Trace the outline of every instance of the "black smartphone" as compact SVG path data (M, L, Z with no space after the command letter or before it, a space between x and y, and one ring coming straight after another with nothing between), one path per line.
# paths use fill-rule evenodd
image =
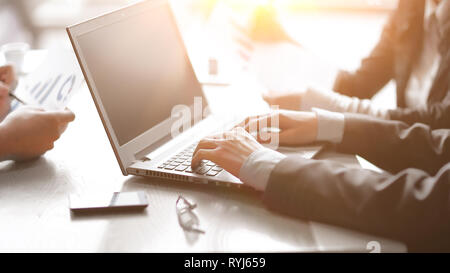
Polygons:
M111 194L101 194L93 196L86 196L70 195L70 208L72 212L79 212L102 211L131 210L141 210L145 209L148 205L147 197L144 191L140 191L136 192L115 192Z

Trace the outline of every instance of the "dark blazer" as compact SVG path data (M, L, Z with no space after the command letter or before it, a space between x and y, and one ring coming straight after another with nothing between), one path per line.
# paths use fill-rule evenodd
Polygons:
M294 216L343 226L400 240L406 243L410 251L450 251L450 129L431 130L429 126L418 123L411 126L399 121L386 121L355 114L345 114L345 131L342 143L337 146L339 151L347 153L356 153L391 173L378 173L358 168L350 169L338 163L320 160L307 160L297 156L291 156L280 161L272 172L264 196L264 201L269 208Z
M413 65L421 49L423 37L424 0L400 0L398 8L391 17L383 32L381 39L369 57L362 61L361 68L354 73L341 72L336 81L335 90L346 95L369 99L391 79L396 80L397 88L398 109L390 111L390 121L376 119L361 115L345 114L345 126L343 140L337 147L340 152L358 154L387 171L382 174L362 169L349 169L338 163L319 160L307 160L300 157L290 156L279 162L271 174L264 196L264 201L269 208L294 216L335 224L403 241L407 244L410 251L450 251L450 128L450 49L450 22L446 22L444 30L445 34L440 46L442 60L428 97L428 109L404 109L405 93Z
M412 70L422 50L425 0L400 0L397 9L390 18L383 31L381 38L369 56L363 60L359 69L353 73L341 71L335 81L334 90L345 95L363 98L370 98L375 94L393 78L396 83L398 109L390 111L390 118L396 120L401 120L409 124L420 122L428 124L433 128L441 128L450 127L450 99L449 88L450 66L450 18L445 22L442 29L444 34L439 49L442 55L442 60L427 100L428 109L405 109L405 94Z

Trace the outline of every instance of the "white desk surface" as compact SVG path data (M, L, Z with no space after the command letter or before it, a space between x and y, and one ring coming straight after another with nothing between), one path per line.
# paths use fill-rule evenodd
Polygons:
M268 211L255 193L194 185L122 175L88 90L85 85L73 98L68 107L76 113L76 119L56 143L54 149L37 160L24 163L0 162L0 252L190 252L212 252L333 251L354 251L369 252L366 245L372 241L379 241L382 251L397 252L407 251L404 244L338 227L288 217ZM75 216L70 213L68 198L69 194L84 194L119 191L132 191L143 190L148 194L149 206L143 213L128 213L89 216ZM206 234L198 235L184 232L179 225L175 209L175 202L179 193L199 205L195 211ZM358 164L354 156L331 153L323 153L322 158L339 161L354 166ZM33 60L43 59L35 51Z

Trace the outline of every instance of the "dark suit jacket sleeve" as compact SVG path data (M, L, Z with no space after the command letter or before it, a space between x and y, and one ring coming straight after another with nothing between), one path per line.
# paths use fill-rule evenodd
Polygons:
M350 169L332 161L307 160L299 156L292 156L284 159L277 164L271 175L263 197L264 203L271 209L293 216L337 225L403 241L407 244L410 251L450 251L449 197L450 189L450 163L441 168L437 174L432 177L423 171L416 169L406 169L394 175L386 173L381 174L358 168Z
M447 53L443 57L439 70L434 79L434 83L430 91L430 95L428 99L428 105L426 109L403 109L399 108L391 110L389 112L390 119L395 120L399 120L411 125L415 123L424 123L428 125L432 128L450 128L450 50L447 49ZM448 36L450 36L450 23L447 31ZM443 47L448 47L450 46L447 42Z
M340 72L337 77L333 89L337 92L349 96L363 98L370 98L391 80L394 76L394 33L395 24L394 13L385 27L382 33L381 38L369 56L362 61L359 69L353 73L345 71Z
M353 154L358 154L381 168L390 172L395 173L407 168L415 168L423 170L432 175L433 175L445 164L450 161L450 129L444 129L432 130L429 126L420 123L416 123L411 126L401 121L389 121L372 118L364 115L350 114L345 114L345 123L343 139L341 143L337 146L338 151Z
M392 120L398 120L411 125L415 123L423 123L429 125L432 129L445 128L450 128L450 89L447 101L435 103L431 105L426 109L416 109L400 108L392 110L389 110L389 118Z
M270 177L264 196L265 202L269 207L295 216L337 224L402 240L411 245L440 239L450 245L450 201L450 129L432 130L424 124L415 124L410 127L403 122L372 119L362 115L346 114L343 142L337 147L340 151L358 154L379 166L395 174L385 173L381 174L361 169L349 169L337 163L328 161L306 160L300 157L288 157L277 164Z

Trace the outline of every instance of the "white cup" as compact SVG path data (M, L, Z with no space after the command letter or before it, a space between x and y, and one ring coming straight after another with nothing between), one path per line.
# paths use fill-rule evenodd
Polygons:
M29 44L20 42L16 42L18 43L10 43L6 44L1 47L1 52L3 52L6 62L13 65L16 71L16 72L21 73L23 72L23 68L25 56L27 52L30 48Z

